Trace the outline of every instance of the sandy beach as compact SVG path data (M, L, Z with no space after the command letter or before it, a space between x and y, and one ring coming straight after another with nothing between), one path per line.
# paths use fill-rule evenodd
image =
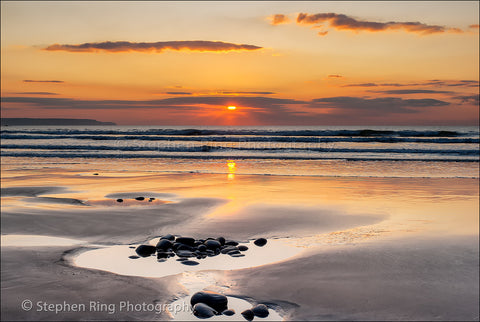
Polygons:
M266 303L285 320L478 320L479 281L478 276L478 179L458 178L373 178L237 175L233 178L227 174L120 172L103 170L97 174L78 170L44 169L33 174L11 167L2 171L2 320L168 320L176 317L165 309L173 301L192 294L187 280L194 278L200 289L212 290L253 303ZM286 239L298 251L292 256L254 267L231 268L200 270L159 277L142 276L141 261L129 260L134 271L138 262L138 274L123 275L95 268L102 260L88 268L74 265L79 254L100 249L135 246L169 233L197 238L219 237L246 242L257 237ZM56 240L40 239L34 247L26 242L39 236L68 238L61 247ZM152 305L142 308L120 309L122 303ZM133 200L136 196L155 197L155 202ZM57 311L42 307L45 303L59 305ZM32 308L21 308L24 300L32 301ZM163 263L155 263L161 273ZM71 305L82 305L80 312ZM126 202L115 202L121 196ZM124 255L117 263L127 260Z

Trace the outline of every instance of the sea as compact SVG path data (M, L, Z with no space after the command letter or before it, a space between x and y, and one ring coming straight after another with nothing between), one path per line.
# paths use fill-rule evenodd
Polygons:
M135 170L159 172L225 173L231 175L254 174L265 175L351 176L384 177L442 177L479 178L479 128L464 126L259 126L252 127L236 126L110 126L6 126L1 128L1 150L2 164L6 164L8 168L26 169L59 167L66 168L82 167L94 171L128 171Z

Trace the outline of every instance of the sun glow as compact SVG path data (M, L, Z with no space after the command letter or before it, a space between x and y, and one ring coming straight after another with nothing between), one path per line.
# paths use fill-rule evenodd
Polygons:
M237 107L235 106L228 106L227 109L230 110L236 110Z

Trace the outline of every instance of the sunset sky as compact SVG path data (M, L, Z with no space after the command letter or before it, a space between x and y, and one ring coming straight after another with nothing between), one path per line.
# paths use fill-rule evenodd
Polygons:
M248 1L244 2L224 1L138 1L134 2L96 1L1 1L1 79L2 117L88 118L125 125L474 125L479 123L479 1L406 1L402 2L322 1Z

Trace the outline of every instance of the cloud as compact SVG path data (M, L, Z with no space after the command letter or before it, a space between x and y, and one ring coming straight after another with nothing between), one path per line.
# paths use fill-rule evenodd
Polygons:
M459 87L461 86L466 87L479 87L480 82L475 80L428 80L423 82L415 83L370 83L348 84L341 86L344 87L365 87L386 86L397 87L418 86L436 86Z
M164 94L173 95L192 95L192 93L190 92L167 92Z
M457 96L453 97L453 98L461 101L461 103L470 103L478 105L480 104L480 95L476 94L475 95L471 95Z
M341 78L344 76L336 74L331 74L333 75L328 75L329 78Z
M11 94L24 95L58 95L58 93L46 92L16 92Z
M439 33L451 32L458 33L464 32L458 28L448 28L444 26L436 25L429 25L418 22L397 22L393 21L389 22L380 22L361 20L342 14L332 13L321 13L315 14L299 13L297 17L297 24L307 24L316 25L316 27L322 27L326 22L331 27L338 30L363 31L377 32L395 30L404 30L405 32L416 33L424 35ZM319 35L325 35L327 32L320 32Z
M276 14L269 17L268 17L271 22L269 22L273 25L284 24L290 23L290 20L286 15L282 14Z
M393 94L419 94L423 93L440 94L450 94L454 92L450 91L440 91L432 90L414 89L407 89L403 90L387 90L371 91L368 92L372 92L378 93Z
M378 86L377 84L373 83L363 83L359 84L350 84L344 85L341 87L371 87Z
M176 41L154 42L139 42L119 41L113 42L109 41L94 43L86 43L74 45L62 44L54 44L44 48L44 50L51 51L84 52L110 52L114 53L135 51L133 52L155 52L160 53L166 50L185 51L216 52L241 51L244 50L257 50L263 48L261 47L252 45L228 43L220 41L207 41L198 40L194 41Z
M478 24L473 24L469 25L469 28L474 29L479 29L480 27L480 25Z
M275 92L271 92L253 91L220 91L216 93L218 94L229 95L267 95L276 94Z
M1 98L1 102L20 103L26 103L47 109L119 109L142 108L175 108L196 107L196 109L202 109L200 105L219 106L225 106L234 104L237 106L241 106L259 110L266 109L284 109L287 105L296 104L302 104L307 102L290 99L285 99L256 96L252 97L248 96L231 97L219 96L208 96L204 97L201 96L197 97L177 97L154 100L81 100L66 98L25 97L5 97Z
M312 100L313 104L310 107L325 108L330 108L343 110L347 110L350 112L355 111L364 113L365 112L384 114L399 113L414 113L418 112L413 108L422 107L434 107L451 105L447 102L429 98L421 99L404 99L396 97L365 98L359 97L340 96L336 97L320 98Z
M23 80L23 82L28 83L64 83L64 81L60 80Z

